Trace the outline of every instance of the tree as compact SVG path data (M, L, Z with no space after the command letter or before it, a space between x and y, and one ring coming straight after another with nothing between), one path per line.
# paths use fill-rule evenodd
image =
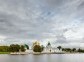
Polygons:
M71 52L71 49L69 48L65 48L66 52Z
M0 52L9 52L9 46L0 46Z
M76 50L76 48L73 48L72 51L75 52Z
M60 50L62 47L60 46L56 47Z
M19 52L20 48L20 45L16 44L12 44L11 46L10 44L10 52Z
M62 51L65 51L64 47L63 49L62 47Z
M25 52L25 49L23 45L22 44L20 48L21 52Z
M33 51L36 52L42 52L42 49L40 45L36 45L33 47Z
M79 52L84 53L84 50L79 48L78 51Z

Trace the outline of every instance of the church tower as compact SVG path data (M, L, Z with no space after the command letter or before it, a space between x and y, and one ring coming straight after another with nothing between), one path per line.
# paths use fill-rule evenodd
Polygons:
M46 47L47 50L51 52L52 46L51 48L51 43L49 41Z

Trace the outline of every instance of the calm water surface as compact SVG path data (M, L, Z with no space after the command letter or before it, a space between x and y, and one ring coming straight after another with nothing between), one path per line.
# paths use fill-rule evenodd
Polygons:
M50 54L36 55L31 55L33 54L25 55L2 55L4 54L0 55L0 62L84 62L84 54Z

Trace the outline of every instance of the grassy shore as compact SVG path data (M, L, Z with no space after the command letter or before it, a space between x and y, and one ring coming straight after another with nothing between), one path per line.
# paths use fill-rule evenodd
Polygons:
M0 52L0 54L10 54L10 52Z

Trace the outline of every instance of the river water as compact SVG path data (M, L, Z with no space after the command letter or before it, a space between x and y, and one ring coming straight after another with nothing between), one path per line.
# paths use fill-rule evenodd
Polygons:
M50 54L36 55L31 54L25 55L5 55L1 54L0 57L0 62L84 62L84 54Z

